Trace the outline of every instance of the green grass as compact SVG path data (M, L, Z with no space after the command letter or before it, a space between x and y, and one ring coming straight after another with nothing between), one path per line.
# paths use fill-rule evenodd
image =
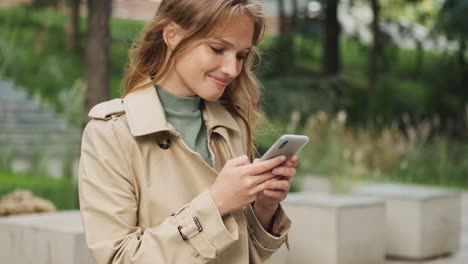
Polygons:
M13 173L1 170L0 171L0 198L10 193L16 189L24 189L29 190L38 197L52 201L58 210L62 210L77 209L77 185L68 180L60 179L56 179L40 176L27 174Z

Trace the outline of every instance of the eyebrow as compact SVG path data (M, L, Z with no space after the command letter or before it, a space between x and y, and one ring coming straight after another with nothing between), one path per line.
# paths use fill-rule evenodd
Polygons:
M214 38L214 40L220 41L229 46L235 48L235 46L231 43L221 38ZM250 51L252 47L247 47L249 48L244 49L244 51Z

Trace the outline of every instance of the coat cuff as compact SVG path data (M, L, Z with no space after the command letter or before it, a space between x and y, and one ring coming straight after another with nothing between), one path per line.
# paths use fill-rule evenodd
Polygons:
M273 218L272 233L267 232L262 226L256 216L251 204L245 207L245 212L247 219L248 223L249 231L254 240L258 245L261 249L272 252L276 251L285 241L289 249L287 238L287 234L289 230L291 225L291 221L286 214L280 204Z
M178 224L178 231L183 239L192 245L202 257L209 259L213 259L228 247L239 239L238 225L233 215L229 214L223 217L219 213L218 209L209 192L209 188L196 197L186 206L174 215Z

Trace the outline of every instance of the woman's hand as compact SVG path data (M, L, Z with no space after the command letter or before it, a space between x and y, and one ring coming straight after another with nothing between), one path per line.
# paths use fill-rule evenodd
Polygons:
M220 172L215 182L210 189L210 193L218 208L221 216L239 209L248 204L253 202L257 198L257 194L263 192L269 186L277 186L268 181L279 175L272 172L273 168L277 167L284 162L285 157L281 156L265 161L261 161L251 164L247 156L245 155L230 160L226 163ZM277 172L283 172L282 169Z
M258 193L257 197L253 206L255 214L264 228L268 230L270 226L272 218L276 211L280 202L286 198L290 188L290 182L296 174L296 169L294 168L298 163L298 158L295 154L289 161L282 165L273 169L272 173L276 175L280 175L268 180L264 183L266 188L263 192ZM254 163L255 164L259 161L255 160Z

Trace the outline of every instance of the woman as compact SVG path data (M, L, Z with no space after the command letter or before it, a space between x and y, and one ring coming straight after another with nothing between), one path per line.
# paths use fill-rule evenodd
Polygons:
M250 68L264 29L264 21L259 4L252 0L163 0L154 19L145 29L132 54L132 62L126 74L124 98L111 100L95 106L88 115L92 118L83 133L79 180L80 203L87 243L97 263L261 263L271 256L285 241L291 222L278 204L288 195L289 181L295 174L296 157L284 164L284 156L265 161L250 163L248 156L253 156L253 133L257 114L256 105L259 99L260 87Z

